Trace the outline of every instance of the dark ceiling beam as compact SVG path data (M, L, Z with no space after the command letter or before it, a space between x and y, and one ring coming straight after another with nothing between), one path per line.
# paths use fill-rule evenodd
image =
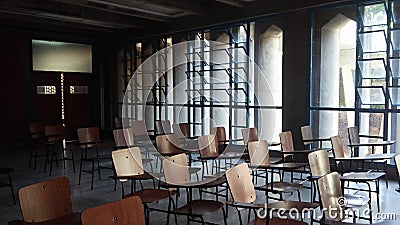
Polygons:
M66 4L77 5L82 7L94 9L98 10L127 16L131 17L135 17L145 19L163 22L169 22L170 20L169 18L162 16L152 15L147 13L135 12L129 11L131 12L125 12L108 6L104 4L96 4L98 5L89 4L89 0L49 0L62 3Z
M75 5L68 5L56 2L46 1L46 4L40 4L44 1L28 0L14 0L8 2L2 6L3 9L7 9L9 11L14 11L27 14L41 18L53 19L66 20L70 22L82 23L82 24L86 23L92 25L96 25L105 27L124 28L138 28L140 27L135 19L131 17L109 13L105 13L98 10L90 9Z
M186 12L188 12L192 14L197 14L201 11L201 7L200 0L144 0L141 2L146 3L150 3L152 4L161 6L171 8L182 10Z
M244 7L244 6L241 0L214 0L218 2L219 2L233 6L240 7Z

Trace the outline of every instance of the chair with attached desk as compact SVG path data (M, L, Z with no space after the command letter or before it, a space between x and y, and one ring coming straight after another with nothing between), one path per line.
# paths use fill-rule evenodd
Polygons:
M186 161L186 155L182 153L182 154L175 155L163 160L162 163L166 183L176 188L185 188L187 191L187 201L185 205L179 206L175 209L170 212L178 215L183 215L187 216L187 222L192 221L199 222L205 224L204 216L214 213L222 209L224 224L226 225L226 215L224 207L224 203L216 200L210 200L201 198L197 200L193 200L192 189L195 188L208 188L206 183L199 182L191 183L191 180L189 171L189 167L182 165L182 161ZM201 220L197 220L198 217Z
M347 182L362 183L366 184L370 189L364 189L349 187L343 187L342 190L346 189L360 191L368 191L369 195L369 199L360 195L347 194L343 193L345 198L349 201L369 201L371 198L371 193L376 192L377 199L378 211L380 210L379 197L379 178L383 176L383 173L375 172L351 172L353 173L346 174L340 177L341 182L343 183ZM329 161L328 153L324 150L320 150L309 154L308 158L311 171L311 177L308 178L314 183L321 177L331 173L331 169ZM315 201L315 197L317 192L314 188L318 185L313 186L311 196L313 201ZM375 182L375 191L372 190L369 182Z
M34 165L34 169L36 169L37 163L37 159L41 157L45 157L46 156L45 151L46 153L45 146L45 140L46 142L45 135L45 130L46 124L42 122L31 122L30 124L29 122L30 149L30 153L29 166L33 165L32 164L32 158ZM40 153L42 149L43 153Z
M27 186L20 189L18 193L20 206L23 218L23 221L19 220L9 222L10 225L26 224L41 223L39 222L49 221L45 224L52 224L75 225L81 224L80 213L74 213L72 207L70 182L67 177L62 177L50 180Z
M337 172L333 172L325 175L319 178L317 182L318 184L318 188L321 201L322 208L327 210L323 210L323 217L320 221L320 224L331 224L333 220L335 222L339 222L343 221L346 217L346 212L350 211L346 209L354 209L362 207L366 205L370 202L370 199L358 199L355 201L350 201L344 197L341 185L340 177ZM356 216L354 212L353 218L353 222L356 223ZM372 215L371 213L369 219L372 224Z
M177 134L180 139L187 139L191 137L190 134L190 124L188 123L181 123L177 124L173 124L172 126L173 130L173 133Z
M78 136L80 148L82 149L81 156L80 164L79 179L79 186L81 182L82 172L85 172L91 174L91 189L93 189L94 183L94 174L95 170L99 171L98 172L99 180L101 179L101 169L109 169L113 170L113 167L107 166L102 166L101 163L106 162L111 162L111 155L100 155L98 149L103 142L100 138L99 127L90 127L86 128L81 128L77 129ZM91 166L90 170L83 169L83 162L90 162ZM94 168L97 163L97 169Z
M258 176L265 178L265 185L256 188L259 190L266 191L264 192L270 191L274 194L279 194L280 198L278 199L283 200L283 193L292 193L297 192L299 201L301 201L300 191L303 187L303 184L294 183L282 182L284 181L274 182L273 179L273 174L271 174L271 182L269 181L268 176L268 171L262 167L270 165L270 160L269 156L268 143L265 139L260 141L248 142L250 161L250 167L252 168L252 172L255 172L260 169L266 171L266 176ZM273 181L273 185L271 184Z
M66 167L66 161L71 161L74 173L76 172L75 167L74 150L74 146L67 146L65 142L65 127L61 125L55 125L51 126L45 126L46 148L47 150L45 162L44 169L45 172L48 164L50 164L49 175L51 177L54 161L58 166L58 161L63 161L64 170ZM69 158L65 154L65 150L69 150L71 155ZM59 160L57 154L58 153L57 149L59 149L61 153L61 157Z
M84 210L81 215L82 225L107 225L111 224L126 225L145 225L144 211L143 213L142 203L140 198L135 196L102 205Z
M210 134L212 134L216 136L217 144L219 153L223 153L227 146L227 142L229 142L229 140L227 140L225 128L223 127L214 127L210 129Z
M172 196L176 194L176 191L172 190L156 188L154 179L158 178L152 176L154 175L149 174L143 170L141 155L140 150L138 147L129 148L118 150L112 152L112 156L117 176L114 178L119 180L122 184L122 194L123 198L131 196L136 196L140 197L143 203L145 210L146 220L148 225L150 213L152 211L168 212L171 208L171 204L173 204ZM139 181L141 186L141 190L136 191L131 188L131 194L125 195L123 183L129 180L138 181ZM152 207L151 204L164 200L165 199L169 199L169 207L168 211L166 211L157 207ZM142 182L145 180L152 180L153 182L154 188L144 188ZM169 218L169 213L166 217Z
M246 209L248 209L248 223L253 225L260 224L285 224L302 225L306 225L307 223L291 219L287 219L275 218L269 219L269 210L274 208L275 209L284 209L289 210L293 208L297 208L299 212L306 208L315 208L319 205L316 204L292 201L280 201L272 203L262 202L257 202L257 196L248 167L246 163L242 163L230 169L226 173L226 177L232 197L233 201L231 202L227 202L226 204L235 208L238 214L239 222L242 225L243 221L241 212ZM267 210L267 215L265 219L262 219L257 217L250 223L251 211L253 211L255 215L257 210Z
M322 148L324 142L328 142L331 140L328 138L318 138L314 137L311 126L307 125L308 126L302 126L301 129L302 138L304 146L310 146L310 148L316 148L314 147L321 148ZM315 146L313 145L318 144Z
M390 145L394 143L395 142L389 141L378 142L370 143L361 143L360 137L370 138L377 139L382 137L367 135L360 135L357 127L349 127L348 129L350 146L352 150L352 156L356 153L356 149L359 156L359 148L364 147L371 147L371 151L370 153L369 149L367 154L375 154L375 147L380 146L384 147L385 148ZM375 164L377 172L378 170L382 171L386 173L387 175L387 160L375 160L370 163ZM386 187L388 187L388 181L386 176ZM379 166L382 166L383 169L379 170Z
M293 141L292 132L290 131L286 131L279 134L281 144L282 158L284 162L295 162L298 160L296 159L295 158L295 151ZM309 175L310 171L308 167L304 167L293 171L291 173L291 179L293 182L293 179L303 180L303 174ZM294 178L293 174L294 172L299 173L300 173L300 178Z
M135 140L140 141L144 141L152 143L154 143L155 136L154 135L150 135L149 132L154 132L152 131L148 131L144 120L135 120L131 122L131 126L132 130Z

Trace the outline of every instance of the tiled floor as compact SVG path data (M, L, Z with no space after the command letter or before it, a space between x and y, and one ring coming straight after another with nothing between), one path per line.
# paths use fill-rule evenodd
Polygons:
M116 191L113 190L114 181L107 176L113 175L111 171L106 171L102 172L102 180L98 180L98 176L95 176L94 190L90 190L90 175L83 175L82 184L78 186L78 171L73 174L72 165L69 161L65 170L61 164L54 168L53 175L49 178L48 173L43 171L43 159L38 160L38 169L33 170L33 167L29 167L29 149L21 146L17 147L4 147L1 148L2 156L0 160L1 167L12 167L16 169L12 174L15 191L24 186L57 177L62 176L66 176L70 179L72 191L72 199L74 211L81 211L90 207L117 200L121 198L121 190L119 182ZM391 181L387 190L382 180L381 185L381 212L400 215L400 193L393 191L398 186L397 182ZM9 189L3 187L0 191L0 224L6 224L9 220L22 218L20 211L19 205L13 205ZM166 220L166 215L158 212L152 212L150 218L151 224L165 224ZM238 224L238 218L235 211L230 208L229 211L228 224ZM205 219L220 224L223 223L221 213ZM305 189L301 194L302 199L309 201L309 190ZM178 216L178 224L186 224L186 217ZM79 167L79 150L75 156L77 171ZM373 196L373 201L374 217L376 217L376 200ZM106 143L103 149L105 151L112 149L111 144ZM296 195L285 195L284 199L297 199ZM155 206L166 209L166 203L162 202ZM263 193L259 193L260 198L260 202L263 202ZM151 186L151 182L144 182L144 186ZM185 198L184 194L180 198L182 202ZM242 218L248 218L245 213ZM174 224L172 218L170 224ZM361 220L360 223L368 223ZM397 218L400 222L400 216Z

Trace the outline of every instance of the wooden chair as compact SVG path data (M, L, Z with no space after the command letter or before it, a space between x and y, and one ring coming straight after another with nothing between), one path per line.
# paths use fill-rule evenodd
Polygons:
M156 121L155 122L155 133L156 135L160 135L171 134L171 128L170 121L168 120L158 120Z
M116 171L117 177L122 177L119 181L124 182L129 178L133 181L139 180L142 188L141 190L130 193L132 194L126 195L124 193L124 188L122 184L122 194L124 198L131 196L136 196L140 197L145 209L146 217L146 224L149 224L149 217L150 211L158 211L165 212L165 210L151 207L150 208L149 204L158 202L164 199L170 199L168 212L173 204L172 197L176 192L172 190L158 189L144 189L141 180L153 180L154 185L154 180L152 176L146 173L143 169L141 155L140 150L137 146L132 148L123 149L112 152L112 157ZM169 219L169 213L166 218Z
M348 157L345 153L345 151L343 143L341 137L337 135L338 136L335 136L331 137L331 141L333 152L333 153L335 160L336 164L335 162L336 170L339 171L342 175L345 171L344 162L337 159L338 158L343 158ZM349 166L350 166L349 170L351 171L352 169L352 165L351 161Z
M64 170L66 167L66 161L71 161L73 166L74 173L76 172L75 167L75 162L74 157L73 146L66 146L65 139L65 127L61 125L54 125L52 126L46 126L45 129L46 144L47 150L44 168L44 172L45 170L46 172L47 164L50 164L49 175L50 176L51 176L53 167L53 163L56 162L58 166L58 161L63 161ZM58 159L57 154L57 150L58 148L61 152L61 157L62 158ZM65 154L65 150L69 150L71 155L69 158Z
M247 146L248 142L258 141L258 132L256 128L245 128L241 129L241 130L243 138L244 145Z
M376 139L380 137L369 135L360 135L357 127L348 127L349 141L350 144L355 143L360 143L360 137ZM377 171L381 171L387 174L387 160L375 160L371 162L371 163L375 165ZM359 149L356 146L355 148L351 148L352 150L351 154L354 156L354 153L356 149ZM385 175L386 187L388 187L388 182L387 175ZM380 166L382 166L382 169L379 169ZM368 154L370 154L369 150L368 149ZM372 154L374 153L373 151Z
M101 225L107 225L111 224L120 225L144 225L145 221L144 214L142 206L142 202L140 198L135 196L102 205L84 210L81 215L82 225L94 225L92 224Z
M13 185L10 173L12 173L14 170L14 168L0 168L0 175L6 175L8 179L8 183L7 181L0 181L0 188L5 187L10 187L13 200L14 206L16 203L14 191Z
M264 202L257 202L257 195L255 191L251 176L249 172L249 169L246 163L242 163L230 169L226 173L226 177L229 187L232 196L233 202L227 202L228 205L233 207L237 210L240 224L243 224L243 220L240 212L248 208L249 214L248 220L250 220L250 216L252 209L256 215L256 210L261 209L265 209L267 204ZM297 221L298 220L287 219L273 218L268 221L256 217L255 220L248 224L286 224L301 225L305 225L308 223ZM277 202L268 204L268 207L273 208L276 206L276 208L282 208L280 206L296 205L297 210L305 207L314 208L318 205L310 203L305 203L290 201L279 201ZM291 209L288 206L287 210Z
M32 158L34 161L34 169L36 169L37 163L37 158L44 157L46 156L45 151L45 128L46 124L42 122L30 122L29 125L30 146L30 153L29 166L33 165L32 164ZM43 153L40 153L40 150L43 150Z
M72 207L70 183L67 177L61 177L51 180L42 182L24 187L19 190L19 201L23 218L23 221L36 223L46 221L59 221L55 224L76 225L81 224L80 217L80 213L73 213ZM9 224L19 224L15 220Z
M139 120L137 121L132 121L131 124L132 131L134 136L136 140L141 141L146 141L151 143L151 140L154 140L154 135L149 135L147 128L144 120Z
M351 208L356 208L364 206L368 204L370 200L363 199L359 199L356 201L352 201L349 199L344 198L344 197L340 183L340 178L338 172L332 172L318 179L318 187L320 198L321 198L322 208L326 209L328 210L324 210L323 219L319 222L322 224L329 224L329 221L343 221L346 217L346 209ZM355 223L356 218L354 214L353 222ZM372 214L370 220L372 224Z
M180 148L180 143L179 138L177 134L168 134L166 135L160 135L156 137L156 143L158 152L163 156L171 156L182 153L182 151Z
M270 164L268 145L268 142L264 140L259 141L254 141L248 143L250 159L250 164L254 169L253 171L257 170L257 166L268 165ZM301 184L284 182L282 181L277 182L273 181L273 189L272 193L279 194L282 201L283 197L283 193L290 193L297 192L299 201L301 200L300 191L304 186ZM268 190L272 190L271 185L267 179L269 177L264 177L266 180L265 185L257 188L258 189L264 191Z
M395 162L397 171L397 175L399 186L396 190L398 192L400 192L400 155L396 155L395 158Z
M180 215L184 215L188 216L188 219L200 218L200 222L205 225L204 216L217 212L218 210L222 210L223 214L224 224L226 225L226 215L223 203L219 201L202 199L196 200L191 199L192 194L187 193L189 197L186 204L172 211L171 213ZM190 178L189 166L183 166L183 162L186 161L186 154L178 154L163 160L162 163L165 179L166 182L173 185L181 185L183 187L189 184Z
M82 171L91 174L91 189L93 189L94 178L94 174L95 170L99 171L98 172L99 180L101 179L101 169L113 169L112 167L102 166L101 167L100 162L106 162L111 160L111 156L107 155L99 155L98 147L104 142L100 139L99 127L90 127L88 128L81 128L77 129L78 137L80 146L82 150L81 156L79 176L79 185L81 182ZM91 162L91 170L83 170L83 162ZM95 167L95 162L98 165L96 170Z
M323 146L323 142L325 142L329 141L329 139L323 138L324 139L319 139L312 141L306 141L315 139L314 135L313 134L311 126L307 125L306 126L302 126L301 129L302 138L304 146L310 145L309 146L312 148L322 148Z
M281 145L282 154L282 158L284 162L295 162L296 160L294 156L296 155L290 153L295 152L294 147L292 133L291 131L286 131L279 134ZM293 171L292 173L291 171L291 179L293 183L293 179L297 179L299 178L294 178L293 173L294 172L300 173L300 177L299 180L303 180L303 174L309 174L310 172L308 167L304 167Z

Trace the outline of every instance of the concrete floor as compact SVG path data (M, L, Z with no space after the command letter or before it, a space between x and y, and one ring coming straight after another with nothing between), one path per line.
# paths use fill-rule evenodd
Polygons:
M64 170L62 164L53 169L53 174L51 177L43 171L43 159L38 160L38 168L35 170L29 166L29 149L23 146L15 147L9 147L3 146L1 150L2 154L0 161L0 167L12 167L16 170L11 174L14 184L14 189L17 197L17 190L25 186L42 181L61 176L67 176L70 180L72 193L73 211L81 211L85 209L109 202L121 199L121 186L118 182L117 191L113 191L114 181L107 176L113 175L111 171L105 170L102 173L102 180L98 180L98 176L95 176L94 190L90 190L90 175L83 175L82 183L78 186L78 171L73 173L71 161L67 163L67 168ZM400 194L394 190L398 186L397 182L390 181L389 188L385 188L384 181L381 181L381 212L395 214L400 222ZM17 198L17 204L13 206L11 195L9 189L5 188L0 188L0 224L7 224L8 220L18 219L22 219ZM150 224L166 224L166 215L162 213L152 212L150 218ZM238 219L236 211L229 207L228 218L228 224L238 224ZM210 216L205 220L214 222L218 224L223 224L222 213ZM303 200L309 201L310 197L310 191L306 189L301 192L301 196ZM103 146L102 151L105 152L112 150L112 144L108 142ZM186 217L182 216L178 216L178 224L186 224ZM376 199L373 195L373 204L374 218L377 216L376 211ZM77 150L75 156L77 170L79 167L79 150ZM259 202L265 201L265 195L262 193L258 193ZM166 209L166 202L161 202L154 206ZM283 198L297 200L296 195L285 195ZM180 198L180 203L183 203L186 198L184 192ZM151 182L144 182L144 186L152 186ZM203 199L209 197L214 199L214 197L203 195ZM360 220L360 223L367 223L368 221ZM243 213L243 218L247 218L247 214ZM171 224L175 223L171 218ZM198 196L197 191L194 196ZM225 201L221 197L220 201ZM379 221L374 219L374 223Z

